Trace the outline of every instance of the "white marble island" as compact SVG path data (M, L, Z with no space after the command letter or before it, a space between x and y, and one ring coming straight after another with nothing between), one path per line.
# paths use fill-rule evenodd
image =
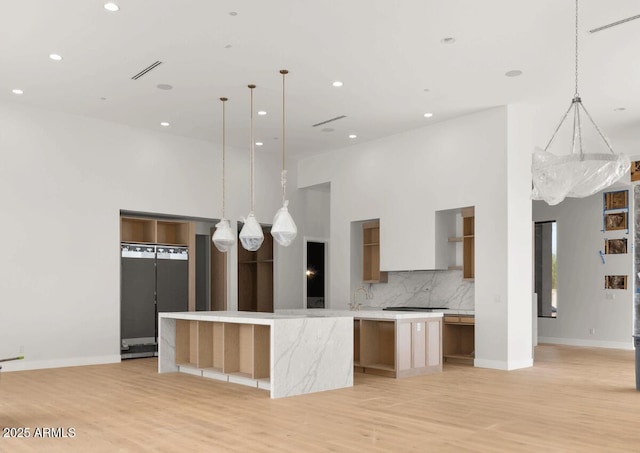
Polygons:
M442 372L442 354L443 312L422 312L366 310L298 309L291 310L277 310L277 314L302 315L320 317L344 316L353 319L353 359L355 370L360 372L396 378L401 378L418 375Z
M350 317L340 316L316 317L301 313L285 314L241 312L184 312L159 314L159 373L178 371L269 390L272 398L278 398L353 386L353 321Z

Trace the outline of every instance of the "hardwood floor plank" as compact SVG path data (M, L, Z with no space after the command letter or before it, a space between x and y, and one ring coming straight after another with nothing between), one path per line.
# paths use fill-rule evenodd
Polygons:
M0 427L30 428L32 438L0 438L0 452L172 452L176 451L353 452L425 451L444 452L511 452L638 451L640 443L640 392L635 390L634 351L542 345L537 348L535 367L508 372L447 364L443 373L397 380L365 374L355 374L355 386L351 388L275 400L265 391L184 374L157 374L157 359L128 360L118 364L5 373L0 374ZM33 438L35 428L75 428L75 438Z

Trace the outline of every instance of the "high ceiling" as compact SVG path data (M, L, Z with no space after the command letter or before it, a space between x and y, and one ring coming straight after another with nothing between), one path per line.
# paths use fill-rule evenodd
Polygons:
M247 150L249 141L249 83L255 83L255 111L265 110L267 115L254 117L254 138L264 143L259 152L280 152L281 144L282 68L290 70L286 80L287 150L297 158L391 135L477 110L509 103L541 103L551 120L539 142L543 145L572 98L574 86L574 0L268 0L116 0L119 12L105 11L103 0L23 0L4 3L0 20L0 100L86 116L166 133L220 142L222 95L227 97L228 144ZM608 136L640 140L640 18L594 34L590 30L640 13L640 4L635 0L580 0L580 94L593 117ZM131 77L158 60L163 63L135 81ZM318 127L311 126L343 114L346 118ZM504 74L517 69L523 73L516 78ZM63 61L51 61L49 54L61 54ZM336 79L344 83L339 89L331 85ZM21 96L11 93L16 87L25 91ZM173 86L170 90L157 88L161 83ZM444 38L455 38L452 44L442 43ZM434 113L428 120L423 113Z

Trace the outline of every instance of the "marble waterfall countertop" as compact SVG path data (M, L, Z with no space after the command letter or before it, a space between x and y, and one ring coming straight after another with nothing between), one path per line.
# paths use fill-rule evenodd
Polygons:
M220 380L269 390L271 399L353 386L353 351L354 331L353 321L345 316L313 316L266 313L209 311L205 312L179 312L159 314L159 352L158 369L159 373L179 371ZM213 348L213 343L218 341L209 323L222 323L222 338L229 334L229 341ZM248 361L240 358L243 354L254 359ZM264 341L264 332L268 334L268 342ZM260 329L256 326L269 326Z

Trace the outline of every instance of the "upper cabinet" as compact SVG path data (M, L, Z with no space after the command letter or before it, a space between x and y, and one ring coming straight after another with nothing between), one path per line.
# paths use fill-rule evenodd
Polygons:
M473 280L475 273L474 267L475 255L475 225L474 206L456 209L437 211L435 216L436 234L436 241L435 248L437 269L462 270L464 279Z
M475 268L474 264L475 260L475 220L474 207L468 207L461 210L462 219L463 241L463 278L471 280L474 279L475 273Z
M386 272L380 272L380 228L379 221L374 221L370 222L366 222L362 225L363 249L363 265L362 274L364 283L380 283L387 282L388 276Z

